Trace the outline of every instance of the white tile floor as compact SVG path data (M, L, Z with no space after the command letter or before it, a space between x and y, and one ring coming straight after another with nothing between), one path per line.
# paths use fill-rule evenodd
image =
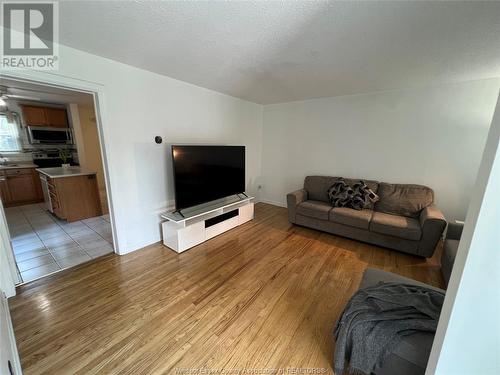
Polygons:
M44 204L34 204L14 207L5 209L13 246L14 253L18 269L23 282L27 282L66 268L71 267L97 257L113 252L111 225L109 221L109 215L92 218L70 223L58 219L45 210Z

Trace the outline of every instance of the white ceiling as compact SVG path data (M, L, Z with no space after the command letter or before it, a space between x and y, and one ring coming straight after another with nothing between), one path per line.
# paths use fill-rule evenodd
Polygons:
M265 104L391 89L415 87L439 83L500 77L500 2L291 2L223 2L73 1L60 3L60 39L63 44L254 102Z

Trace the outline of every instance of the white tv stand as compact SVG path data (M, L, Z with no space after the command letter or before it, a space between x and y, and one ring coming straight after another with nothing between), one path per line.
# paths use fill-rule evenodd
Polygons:
M207 240L253 219L254 215L254 204L252 201L255 197L248 197L242 198L233 196L220 200L192 209L183 210L182 214L175 211L162 214L161 218L168 220L162 223L163 244L177 252L180 253Z

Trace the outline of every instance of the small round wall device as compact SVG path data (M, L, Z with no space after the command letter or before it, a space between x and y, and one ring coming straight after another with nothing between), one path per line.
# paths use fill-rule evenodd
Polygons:
M162 142L162 137L160 136L155 136L155 137L154 139L157 144L161 144Z

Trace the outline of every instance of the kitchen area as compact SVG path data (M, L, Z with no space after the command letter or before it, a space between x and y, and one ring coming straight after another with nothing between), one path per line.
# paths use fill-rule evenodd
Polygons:
M0 87L0 195L8 224L13 251L20 282L25 283L114 252L114 250L98 131L92 97L88 94L20 82L9 82L2 80Z

